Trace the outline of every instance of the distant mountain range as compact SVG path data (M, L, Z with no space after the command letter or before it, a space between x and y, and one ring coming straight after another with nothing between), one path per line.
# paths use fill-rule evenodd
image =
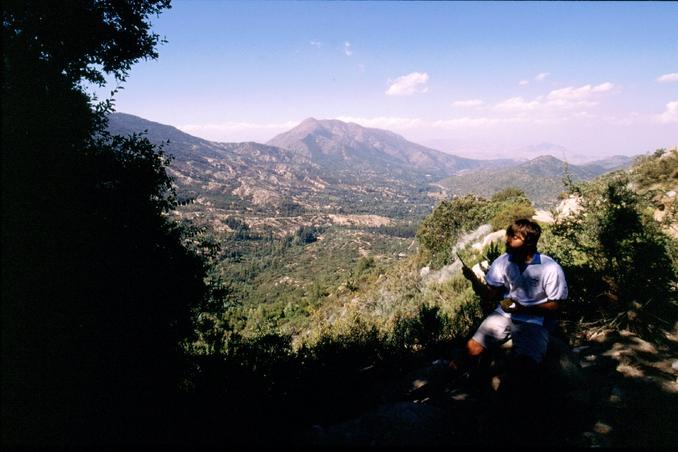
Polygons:
M574 181L590 180L604 173L629 166L633 161L632 157L618 156L584 165L571 165L550 155L544 155L514 166L499 169L480 171L448 177L439 183L453 194L461 195L469 193L473 193L487 197L504 188L511 186L521 189L526 193L532 202L541 207L545 207L554 203L557 199L559 194L565 190L564 177L568 173Z
M300 212L338 212L371 213L400 217L425 215L441 199L452 194L472 192L488 196L506 186L517 186L524 189L538 204L549 203L562 189L563 162L551 156L545 156L526 162L508 159L492 160L476 160L452 155L411 142L392 132L334 120L307 119L296 127L275 137L267 143L220 143L197 138L172 127L127 114L114 113L109 116L109 130L117 134L144 133L154 143L163 145L164 152L174 157L169 172L175 179L180 196L185 199L194 199L225 214L248 210L270 215L287 211ZM627 165L632 161L627 157L617 157L588 165L568 167L575 178L588 179L607 171Z

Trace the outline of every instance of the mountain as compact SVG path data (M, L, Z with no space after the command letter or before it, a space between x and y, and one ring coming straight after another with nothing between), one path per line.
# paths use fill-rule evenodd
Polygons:
M331 165L337 168L349 168L353 170L374 170L402 172L416 172L427 173L435 177L445 177L464 170L491 167L495 167L497 162L468 159L438 151L409 141L401 136L389 131L364 127L354 123L347 123L337 120L319 120L309 117L296 127L271 139L267 144L295 151L321 165Z
M241 143L218 143L191 136L173 127L146 120L129 114L114 113L109 116L109 131L119 134L144 133L153 143L163 145L164 152L174 157L167 172L174 178L180 200L195 200L191 205L182 209L183 214L193 219L201 217L206 221L211 220L217 229L221 228L219 222L230 215L249 216L253 224L289 230L294 222L299 223L299 218L286 220L282 217L305 214L328 215L343 213L383 215L392 218L415 218L428 214L441 195L441 188L430 185L442 175L447 176L453 172L438 171L436 177L421 170L408 169L404 150L399 160L386 154L381 155L381 160L369 158L360 161L348 160L341 166L334 160L312 152L251 142ZM416 161L417 153L410 153L408 158ZM354 149L350 148L345 154L350 156ZM392 145L387 152L396 153ZM452 162L455 158L451 156L445 161Z
M450 194L476 193L487 196L509 185L521 187L536 204L545 205L553 201L562 189L564 162L548 155L519 164L511 160L475 160L451 155L413 143L394 133L334 120L308 119L289 131L275 137L267 143L218 143L192 136L173 127L123 113L114 113L109 116L109 130L116 134L143 133L153 142L162 145L165 153L174 157L167 172L174 178L180 201L193 201L181 214L193 219L200 218L219 229L227 216L248 216L251 224L291 230L303 215L316 217L315 223L335 214L374 214L397 219L416 219L427 215L439 200ZM624 157L583 166L569 165L574 179L589 179L625 162Z
M633 163L636 156L615 155L599 160L589 162L581 166L590 168L595 171L601 171L605 172L630 167Z
M118 134L142 133L152 142L162 146L165 153L173 157L168 172L175 180L180 198L195 198L211 207L240 210L253 205L278 204L291 193L317 190L327 185L318 176L318 167L308 159L288 150L252 142L238 143L218 143L191 136L173 127L146 120L129 114L115 113L109 115L109 131Z
M511 186L522 189L533 202L540 207L545 207L554 203L561 192L565 190L563 179L567 171L571 176L573 180L590 180L601 174L628 164L627 159L607 160L597 164L579 165L570 165L550 155L543 155L515 166L503 169L474 171L444 179L439 183L453 194L460 195L472 193L487 197L498 191Z
M524 146L510 151L510 155L514 156L517 158L530 160L546 155L558 156L564 158L571 153L564 146L545 142Z

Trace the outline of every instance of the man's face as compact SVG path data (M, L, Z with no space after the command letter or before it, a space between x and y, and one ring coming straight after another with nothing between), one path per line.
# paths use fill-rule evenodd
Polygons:
M511 234L507 234L506 238L505 247L506 252L513 257L522 260L527 257L527 247L524 240L524 236L519 232Z

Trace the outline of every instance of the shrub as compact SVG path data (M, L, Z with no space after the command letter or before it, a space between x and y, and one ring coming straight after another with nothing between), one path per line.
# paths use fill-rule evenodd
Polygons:
M617 314L616 325L630 328L640 333L653 331L658 324L666 323L660 319L675 316L676 274L674 250L676 242L663 233L646 208L649 201L630 189L627 176L618 174L611 177L592 183L571 187L572 191L578 194L582 209L577 213L556 222L544 235L544 250L559 261L564 268L571 287L571 300L592 308L612 308Z
M499 230L504 229L514 221L518 219L530 219L534 216L535 211L529 201L510 201L504 205L495 216L491 219L490 223L494 230Z
M427 218L423 220L417 232L416 237L420 245L430 254L433 266L440 266L449 263L451 250L459 235L479 226L489 219L489 203L486 199L470 195L457 198L450 201L442 201Z

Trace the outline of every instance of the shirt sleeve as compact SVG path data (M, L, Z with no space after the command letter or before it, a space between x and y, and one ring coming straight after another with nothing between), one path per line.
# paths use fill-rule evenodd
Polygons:
M545 281L545 292L549 300L565 300L568 296L568 288L564 273L560 265L554 264L552 268L551 268Z
M500 257L495 260L488 270L485 276L485 280L488 285L495 287L505 287L504 277L505 275L504 266L505 268L505 259Z

